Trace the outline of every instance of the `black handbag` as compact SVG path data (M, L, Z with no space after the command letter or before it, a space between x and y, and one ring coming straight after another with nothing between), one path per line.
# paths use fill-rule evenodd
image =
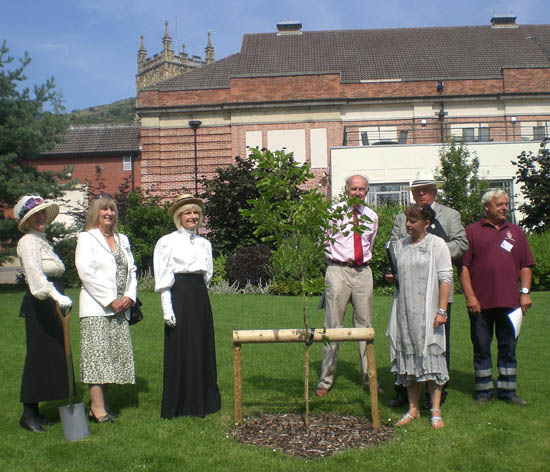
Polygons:
M130 309L128 321L130 326L139 322L143 319L143 314L140 307L141 307L142 303L139 298L136 298L136 302Z

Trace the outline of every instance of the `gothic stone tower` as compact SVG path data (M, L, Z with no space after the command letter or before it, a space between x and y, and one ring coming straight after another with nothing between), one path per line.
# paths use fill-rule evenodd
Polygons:
M211 31L208 32L208 41L205 50L205 60L203 61L200 56L189 56L185 51L185 46L183 43L180 55L175 54L172 48L172 39L168 32L168 20L165 23L165 33L162 42L163 47L162 52L147 59L147 52L144 46L144 39L143 34L141 37L140 48L137 55L138 71L136 75L136 93L139 97L139 91L146 87L181 74L188 71L214 62L214 48L211 42Z

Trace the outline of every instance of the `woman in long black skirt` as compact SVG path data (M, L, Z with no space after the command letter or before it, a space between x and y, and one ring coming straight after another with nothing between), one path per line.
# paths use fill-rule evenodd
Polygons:
M221 406L220 394L218 389L214 333L212 314L207 288L213 272L211 244L196 233L203 220L203 201L186 193L176 200L169 209L169 214L173 217L177 230L161 238L157 243L154 254L155 291L160 292L165 326L164 373L161 417L170 418L181 416L196 416L201 417L219 410Z
M72 300L64 295L59 279L64 272L64 265L55 253L45 237L45 227L57 217L60 208L54 203L47 203L38 195L26 195L21 198L14 207L14 216L18 223L18 228L25 235L18 241L17 252L23 267L27 289L21 305L20 316L25 317L26 341L27 350L21 385L20 399L23 404L23 413L20 420L20 426L32 432L42 432L50 422L39 413L39 402L65 399L68 395L69 389L62 326L57 314L56 303L63 309L72 307Z

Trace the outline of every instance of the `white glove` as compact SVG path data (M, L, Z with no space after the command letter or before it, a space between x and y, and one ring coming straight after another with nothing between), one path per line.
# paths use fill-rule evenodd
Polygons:
M58 303L61 309L67 309L71 307L72 307L72 300L67 296L63 295L56 290L53 290L50 294L50 296L54 301Z
M172 328L176 326L176 319L174 314L172 305L171 300L171 293L170 289L166 289L161 292L161 304L163 312L163 317L166 325Z
M170 327L173 328L176 326L176 319L174 313L170 313L166 314L166 312L163 316L165 324Z

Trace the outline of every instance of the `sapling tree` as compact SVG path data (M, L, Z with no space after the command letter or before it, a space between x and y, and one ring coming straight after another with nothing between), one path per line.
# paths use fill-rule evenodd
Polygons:
M334 240L332 236L341 231L348 235L350 231L361 232L367 230L368 218L362 217L354 228L343 224L344 217L352 212L351 205L365 203L356 199L351 199L344 204L331 207L331 203L327 196L316 188L309 190L300 190L312 176L308 164L299 164L294 159L292 153L263 151L253 149L250 158L255 164L254 174L257 178L258 198L249 201L251 208L242 211L256 226L255 234L274 246L273 264L283 265L294 270L301 287L301 313L304 327L305 347L305 393L306 409L305 424L309 427L309 338L314 339L310 332L307 310L307 297L323 289L323 283L319 278L319 259L323 257L325 245Z

